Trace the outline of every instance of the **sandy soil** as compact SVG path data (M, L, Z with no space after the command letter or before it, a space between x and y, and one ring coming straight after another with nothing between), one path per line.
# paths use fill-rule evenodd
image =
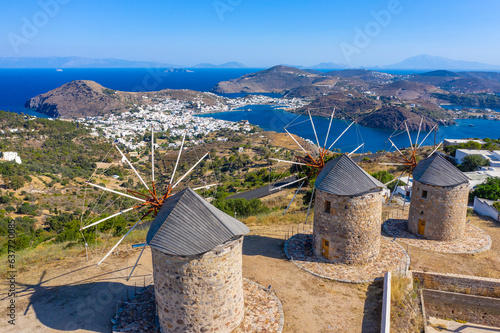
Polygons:
M491 219L474 215L466 217L470 223L484 230L492 239L492 245L490 250L474 254L450 254L428 251L410 246L411 262L411 269L415 270L468 275L474 275L500 279L500 223L495 222ZM409 247L403 242L399 243L406 249Z
M126 278L138 255L138 250L125 252L111 257L99 268L95 264L102 254L87 262L85 256L47 264L36 267L17 276L18 288L18 298L16 302L16 326L8 324L5 311L8 300L6 296L6 283L2 284L0 332L110 332L111 328L110 320L115 314L117 302L126 295L127 289L131 293L135 285L141 286L151 280L151 254L147 248L132 279L127 283ZM381 284L354 285L322 280L299 269L285 258L282 248L284 234L292 226L259 226L252 228L244 243L243 272L244 276L266 286L270 285L283 303L285 318L284 332L379 332Z

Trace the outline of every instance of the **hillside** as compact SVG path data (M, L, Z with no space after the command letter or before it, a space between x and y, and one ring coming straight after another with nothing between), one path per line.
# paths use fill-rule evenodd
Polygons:
M101 116L106 114L123 112L133 107L134 104L146 104L150 103L152 99L161 98L168 98L189 101L202 101L209 106L219 102L221 98L212 94L199 92L191 90L177 90L167 89L155 92L130 92L116 91L102 86L94 81L82 80L78 80L67 83L62 86L40 95L34 97L25 102L25 107L55 118L76 118L92 116Z
M395 130L402 124L405 122L410 130L418 130L422 116L403 107L395 106L385 106L380 109L373 112L360 119L359 125L375 128L381 128ZM424 116L424 120L422 124L422 129L427 131L432 129L436 122Z
M232 80L219 82L212 90L217 93L239 93L243 92L247 93L268 92L282 92L294 88L314 83L315 80L321 77L321 75L312 73L292 67L290 67L279 65L265 70L254 73L247 74Z

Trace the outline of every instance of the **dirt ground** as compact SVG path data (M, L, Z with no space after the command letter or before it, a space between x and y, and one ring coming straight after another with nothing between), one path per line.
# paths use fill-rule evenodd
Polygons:
M138 255L138 249L110 257L100 268L95 265L102 253L87 262L84 255L71 259L41 265L21 274L16 277L18 297L16 303L16 326L8 324L5 310L9 300L6 297L7 283L2 284L0 332L111 332L111 319L115 314L117 302L126 295L127 288L131 294L135 285L141 286L151 280L151 253L147 248L132 279L127 283L126 279ZM261 226L251 227L251 233L246 236L244 243L243 276L266 286L271 286L283 304L285 320L284 332L379 332L382 285L378 282L362 285L347 284L323 280L301 270L285 258L282 247L284 235L292 226Z
M415 270L468 275L472 275L500 279L500 223L496 222L489 218L480 217L475 214L467 217L470 223L482 229L491 237L492 241L491 249L486 251L475 254L448 254L428 251L410 246L411 264L411 269ZM409 247L403 242L399 243L406 249Z

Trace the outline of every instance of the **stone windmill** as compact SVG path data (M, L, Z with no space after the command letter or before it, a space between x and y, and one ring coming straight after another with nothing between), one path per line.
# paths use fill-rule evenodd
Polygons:
M438 154L435 154L430 157L419 162L413 172L413 177L414 181L411 198L408 225L410 232L433 240L453 240L462 238L464 234L469 190L469 180L465 175L442 156Z
M369 262L377 258L380 250L383 195L384 185L366 172L353 161L348 155L344 154L328 162L319 174L315 182L316 194L313 234L313 246L316 255L321 256L333 263L352 264L361 264Z
M243 235L248 233L249 229L242 223L211 205L191 189L188 188L173 195L166 200L153 222L147 235L146 245L151 247L152 253L155 296L160 326L164 332L231 332L241 324L244 316L244 307L242 277L242 249Z

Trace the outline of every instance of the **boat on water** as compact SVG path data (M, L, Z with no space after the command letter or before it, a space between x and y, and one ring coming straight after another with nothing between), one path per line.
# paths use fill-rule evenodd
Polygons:
M61 69L56 69L57 72L63 72L63 70Z
M476 125L470 124L467 125L470 127L474 127Z

